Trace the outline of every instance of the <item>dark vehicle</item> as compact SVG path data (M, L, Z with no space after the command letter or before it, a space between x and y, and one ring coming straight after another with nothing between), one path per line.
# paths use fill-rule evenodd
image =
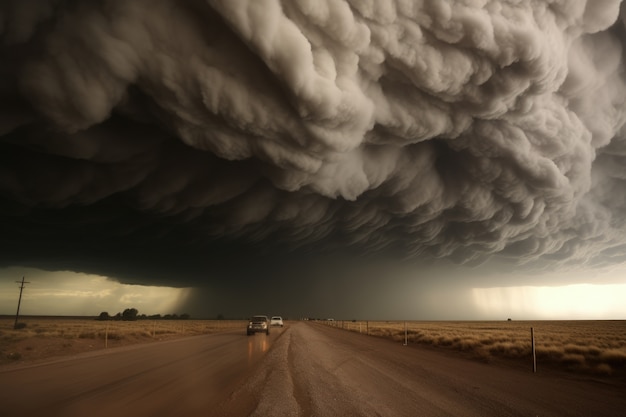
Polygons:
M263 332L269 335L269 320L267 316L261 315L254 315L250 320L247 327L247 335L249 336L258 332Z

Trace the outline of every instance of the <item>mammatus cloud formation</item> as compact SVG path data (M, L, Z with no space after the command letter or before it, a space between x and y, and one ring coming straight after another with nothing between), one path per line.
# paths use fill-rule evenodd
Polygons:
M183 274L202 276L215 265L238 263L252 254L309 257L316 253L380 254L414 260L443 258L462 263L477 263L495 255L526 263L605 265L626 260L626 102L624 63L626 8L617 0L492 1L324 0L91 1L17 0L0 4L0 245L2 263L111 272L124 279L141 281L142 267L152 264L151 281L185 284ZM180 277L157 264L186 265Z

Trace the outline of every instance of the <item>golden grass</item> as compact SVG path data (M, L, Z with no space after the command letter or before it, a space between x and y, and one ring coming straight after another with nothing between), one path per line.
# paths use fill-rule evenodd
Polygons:
M536 356L538 367L545 365L569 370L602 375L617 375L626 373L626 321L590 321L476 322L419 322L411 321L406 323L407 328L406 337L408 344L417 344L441 347L467 352L470 356L486 361L501 359L531 360L531 337L530 328L534 328ZM405 322L379 321L335 321L327 324L348 330L391 339L405 343Z
M79 318L35 317L22 317L19 321L27 326L18 330L13 329L14 319L8 318L0 318L0 365L20 361L77 353L85 351L167 339L178 337L206 334L237 329L244 331L247 322L240 320L149 320L127 321L98 321L93 319Z
M123 338L127 336L152 336L166 334L182 334L191 335L204 334L237 327L244 329L246 321L237 320L233 321L227 320L149 320L127 321L100 321L89 319L40 318L32 319L25 318L19 321L28 324L24 329L13 330L13 319L0 319L0 338L12 338L21 339L35 336L44 337L85 338L97 339L104 336L107 331L110 338Z
M482 322L428 322L408 321L406 337L408 344L418 344L460 351L467 355L487 362L498 359L508 359L531 362L531 347L530 328L534 328L537 363L538 367L547 366L600 375L626 375L626 321L586 321ZM57 318L40 317L36 318L24 317L19 320L27 325L24 329L13 330L14 319L0 317L0 365L29 359L76 353L82 351L104 348L106 337L107 348L136 343L141 343L178 337L205 334L245 328L246 320L143 320L127 322L121 321L98 321L91 319ZM325 323L347 330L386 338L405 343L405 322L395 321L335 321Z

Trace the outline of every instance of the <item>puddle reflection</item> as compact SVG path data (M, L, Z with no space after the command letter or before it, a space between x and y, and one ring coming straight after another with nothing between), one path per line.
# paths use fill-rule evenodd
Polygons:
M260 335L256 335L248 336L247 340L248 342L248 362L249 364L260 357L268 350L270 345L270 341L269 336L264 334Z

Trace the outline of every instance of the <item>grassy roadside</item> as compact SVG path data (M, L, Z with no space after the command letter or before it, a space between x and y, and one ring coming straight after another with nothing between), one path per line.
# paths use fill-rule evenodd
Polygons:
M486 362L498 360L531 360L531 338L530 327L534 329L536 358L538 365L561 369L572 372L605 376L626 377L626 321L532 321L480 322L460 321L456 322L378 321L355 321L322 322L328 325L373 336L389 338L401 343L424 345L463 352L466 356Z
M321 323L350 331L391 339L397 342L446 349L459 352L468 357L486 362L507 360L527 364L531 359L531 347L530 328L534 328L537 363L539 367L547 366L581 374L626 378L626 321L531 321L491 322L449 321L440 322L400 321L334 321ZM27 326L18 330L13 329L14 319L8 317L0 318L0 366L30 362L102 349L237 329L244 331L246 320L169 320L99 321L91 318L25 317L19 320Z
M26 326L17 330L13 329L15 319L7 318L0 318L0 366L31 362L55 357L72 355L84 352L150 342L188 336L207 334L236 329L245 330L245 321L237 320L151 320L125 321L100 321L90 318L28 317L24 317L19 320Z

